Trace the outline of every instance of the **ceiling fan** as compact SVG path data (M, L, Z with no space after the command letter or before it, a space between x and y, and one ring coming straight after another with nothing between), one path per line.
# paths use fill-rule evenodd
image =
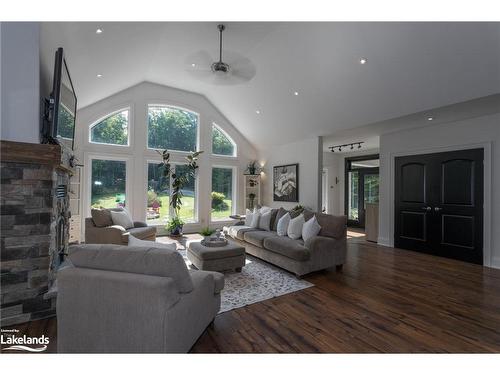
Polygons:
M243 83L249 81L255 76L256 70L254 64L247 58L233 51L224 50L222 34L226 28L224 24L218 24L217 28L219 32L219 47L218 60L215 60L209 52L203 50L189 56L186 61L188 72L195 78L217 85L234 85ZM223 51L224 53L224 61L223 58Z

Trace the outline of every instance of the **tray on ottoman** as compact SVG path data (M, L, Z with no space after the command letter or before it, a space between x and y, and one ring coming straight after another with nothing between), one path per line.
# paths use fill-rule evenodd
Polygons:
M221 271L234 269L239 273L245 264L245 248L242 246L232 241L228 240L228 244L220 247L208 247L199 242L191 242L188 247L187 252L187 257L195 267L201 270L212 271Z

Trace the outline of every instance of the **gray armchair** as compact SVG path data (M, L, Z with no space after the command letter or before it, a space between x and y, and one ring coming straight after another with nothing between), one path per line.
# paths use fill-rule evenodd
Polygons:
M215 317L220 308L220 293L224 286L224 278L222 274L214 272L188 270L180 253L175 250L114 245L79 245L70 247L69 265L60 269L57 275L58 290L57 307L57 344L59 353L183 353L188 351Z
M144 240L156 241L156 227L150 226L143 222L138 221L134 221L134 227L127 230L121 226L117 225L113 225L104 227L97 227L92 218L85 218L85 243L88 244L128 244L128 237L131 233L135 237Z

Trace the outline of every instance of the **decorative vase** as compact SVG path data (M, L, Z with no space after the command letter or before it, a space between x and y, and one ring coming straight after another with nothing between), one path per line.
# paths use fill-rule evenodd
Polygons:
M171 235L175 236L179 236L182 235L183 225L177 225L174 230L171 231Z

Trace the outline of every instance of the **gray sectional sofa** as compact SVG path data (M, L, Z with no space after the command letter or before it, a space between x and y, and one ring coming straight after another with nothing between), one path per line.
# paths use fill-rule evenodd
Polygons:
M80 245L70 247L69 262L58 271L57 322L57 344L59 353L186 353L218 313L221 301L220 293L224 286L224 276L216 272L188 270L181 254L177 251L168 249L112 245Z
M294 240L286 236L279 236L276 231L278 220L287 212L282 208L273 210L270 230L266 230L243 225L230 226L223 228L226 234L244 246L247 253L287 270L293 273L299 277L312 272L330 268L335 266L340 267L345 263L346 254L347 221L346 216L335 216L319 213L315 213L307 210L303 212L306 222L315 215L321 227L319 234L309 239L305 242L301 239Z

